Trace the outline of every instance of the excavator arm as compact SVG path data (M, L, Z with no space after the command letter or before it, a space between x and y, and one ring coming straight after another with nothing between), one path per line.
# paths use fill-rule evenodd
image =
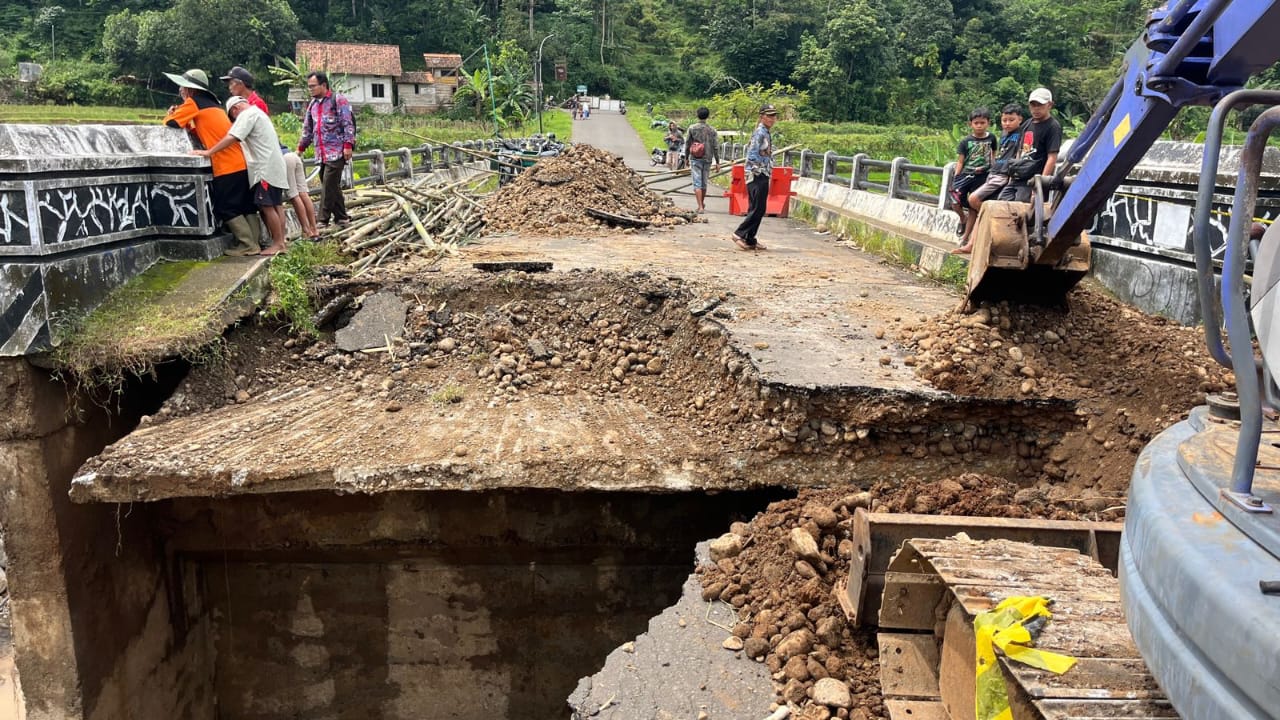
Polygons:
M1212 105L1229 93L1242 87L1250 76L1280 60L1280 0L1183 0L1170 2L1150 14L1144 34L1127 50L1121 79L1113 86L1052 177L1037 178L1036 185L1055 194L1050 207L1044 208L1041 193L1034 193L1032 203L984 203L975 237L976 243L969 279L970 300L1026 297L1018 289L1036 289L1039 300L1058 301L1088 270L1088 250L1082 234L1105 203L1184 105Z

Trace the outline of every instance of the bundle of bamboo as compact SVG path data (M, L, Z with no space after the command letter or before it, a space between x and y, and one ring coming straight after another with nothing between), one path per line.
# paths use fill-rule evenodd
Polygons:
M425 176L413 180L353 191L348 194L347 203L352 223L330 235L340 243L342 250L355 258L351 265L356 277L371 270L393 255L419 254L437 256L456 253L457 248L475 239L483 228L482 203L485 194L476 189L485 177L444 182Z

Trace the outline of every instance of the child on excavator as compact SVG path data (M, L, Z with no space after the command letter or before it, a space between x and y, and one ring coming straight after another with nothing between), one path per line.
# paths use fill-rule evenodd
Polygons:
M1022 107L1015 103L1009 103L1002 109L1000 119L1002 135L989 172L984 183L969 194L969 201L970 214L975 220L984 201L997 195L1002 188L1009 183L1008 164L1017 154L1020 148L1020 128L1023 123L1024 115ZM953 254L969 254L972 249L972 225L969 225L960 248L953 250Z
M996 138L988 132L991 120L990 112L984 106L974 109L969 115L969 125L972 132L959 142L957 149L957 157L955 175L951 191L952 205L959 219L957 234L962 237L962 247L968 243L976 217L976 212L971 211L968 204L969 194L984 184L996 150Z

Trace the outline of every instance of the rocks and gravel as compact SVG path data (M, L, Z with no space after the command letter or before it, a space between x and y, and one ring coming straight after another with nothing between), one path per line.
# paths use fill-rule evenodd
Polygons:
M678 208L669 199L646 188L640 176L615 155L588 145L573 145L558 157L543 159L486 200L484 214L488 233L514 232L539 235L598 233L609 226L586 212L590 208L643 221L652 226L669 226L696 221L697 216L689 211Z
M764 662L772 676L776 704L793 706L801 718L887 718L879 690L878 651L874 628L851 629L833 592L835 582L846 576L853 549L849 519L857 508L870 506L874 511L986 516L1079 518L1065 503L1055 503L1038 494L1023 494L1016 482L969 473L941 481L913 477L901 482L884 481L865 491L842 488L802 491L793 499L773 503L748 523L735 524L732 533L753 539L737 556L700 567L703 600L733 607L739 620L731 635L741 638L743 660Z

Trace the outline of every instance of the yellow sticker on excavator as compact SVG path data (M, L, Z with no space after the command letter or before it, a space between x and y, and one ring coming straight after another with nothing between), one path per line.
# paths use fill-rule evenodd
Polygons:
M1113 132L1114 147L1118 148L1122 142L1129 134L1131 130L1131 120L1130 116L1127 112Z

